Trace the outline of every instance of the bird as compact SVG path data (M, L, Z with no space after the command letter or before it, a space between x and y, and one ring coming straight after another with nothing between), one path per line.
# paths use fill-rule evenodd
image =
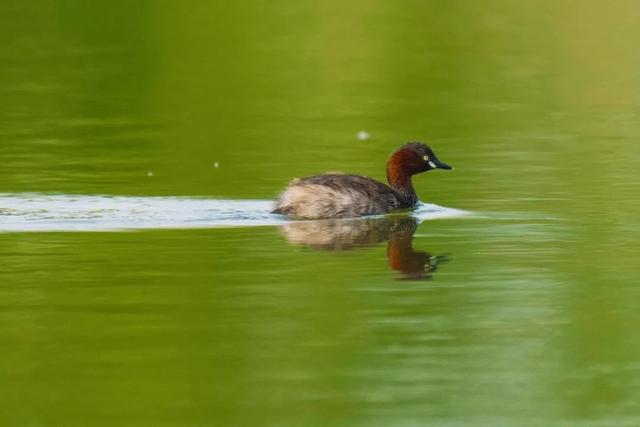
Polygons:
M453 170L451 166L441 161L427 144L413 140L403 145L393 152L387 161L386 174L388 185L371 178L364 176L339 173L329 173L292 180L276 200L273 212L294 219L316 219L349 218L372 215L379 215L416 206L419 200L412 183L412 176L424 172L437 169Z

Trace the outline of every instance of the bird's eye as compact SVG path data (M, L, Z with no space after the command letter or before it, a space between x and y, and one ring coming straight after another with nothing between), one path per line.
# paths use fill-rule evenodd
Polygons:
M430 160L429 159L429 156L427 155L426 155L422 158L426 161Z

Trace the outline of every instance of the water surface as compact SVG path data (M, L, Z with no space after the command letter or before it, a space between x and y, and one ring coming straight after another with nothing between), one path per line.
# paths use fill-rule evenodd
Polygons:
M633 1L603 2L402 1L300 2L93 2L38 0L0 3L0 230L0 277L0 425L419 426L640 426L639 246L640 89L639 6ZM415 186L423 202L475 214L421 221L410 215L359 221L286 223L269 215L267 205L291 178L337 170L383 178L387 154L408 139L424 139L455 172L435 171L415 177Z

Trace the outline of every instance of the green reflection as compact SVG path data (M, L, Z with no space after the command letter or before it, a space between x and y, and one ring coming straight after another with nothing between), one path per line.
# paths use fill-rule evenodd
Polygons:
M405 1L241 2L10 1L0 3L0 192L163 195L271 199L293 177L339 169L383 179L386 156L406 139L424 139L457 167L453 174L417 177L414 184L424 201L480 212L481 218L427 222L395 241L380 224L364 232L384 235L379 244L347 251L319 251L287 243L287 231L264 228L124 233L12 234L0 236L0 342L4 351L0 361L0 418L2 425L383 425L616 425L638 426L640 342L637 337L638 219L637 172L640 161L640 66L638 4L632 1L602 2ZM451 261L424 281L398 281L391 254L397 242L406 254L425 253L418 265L426 268L431 257L451 254ZM362 129L372 136L364 142L355 137Z

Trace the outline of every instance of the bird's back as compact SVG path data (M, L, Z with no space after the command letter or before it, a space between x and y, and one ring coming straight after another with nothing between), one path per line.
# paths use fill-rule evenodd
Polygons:
M293 180L280 196L276 203L276 208L273 212L295 217L314 219L331 218L346 218L367 215L383 214L402 207L397 192L386 185L373 179L362 176L333 173Z

